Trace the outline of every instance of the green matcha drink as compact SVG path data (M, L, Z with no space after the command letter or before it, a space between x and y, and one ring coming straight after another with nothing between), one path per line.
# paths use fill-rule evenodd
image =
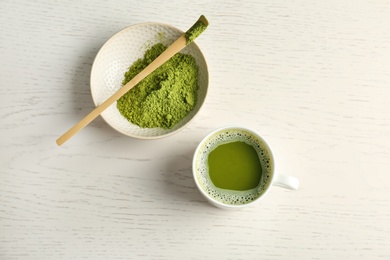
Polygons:
M271 184L273 173L273 160L268 147L263 140L259 138L254 134L244 129L234 128L220 130L214 133L207 138L198 146L193 166L198 184L202 190L215 200L224 204L233 205L240 205L249 203L260 197L268 188Z
M220 145L210 152L208 159L208 166L210 178L214 185L219 188L231 190L237 190L241 191L253 189L257 187L260 181L262 170L258 154L252 146L242 141L236 141Z

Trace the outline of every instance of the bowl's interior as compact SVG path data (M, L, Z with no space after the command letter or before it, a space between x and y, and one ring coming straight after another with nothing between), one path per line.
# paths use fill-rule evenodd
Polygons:
M171 26L158 23L144 23L129 27L117 33L105 43L98 53L93 63L91 74L91 89L93 100L96 106L101 104L121 87L125 72L137 59L142 58L146 50L155 44L160 42L168 46L174 42L183 32ZM142 128L130 122L120 114L116 106L116 102L109 107L101 114L105 121L112 127L118 131L126 135L138 138L147 139L159 138L173 134L189 122L200 109L206 96L208 85L208 71L205 59L199 48L195 43L192 43L181 51L183 53L192 55L195 59L199 68L198 77L198 97L196 105L192 111L182 120L171 129L155 128Z

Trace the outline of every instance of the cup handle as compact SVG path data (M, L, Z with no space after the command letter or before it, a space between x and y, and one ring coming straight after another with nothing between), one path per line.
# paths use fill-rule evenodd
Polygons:
M293 190L297 190L299 186L299 179L296 179L298 178L292 176L282 175L279 174L274 177L273 185L289 189Z

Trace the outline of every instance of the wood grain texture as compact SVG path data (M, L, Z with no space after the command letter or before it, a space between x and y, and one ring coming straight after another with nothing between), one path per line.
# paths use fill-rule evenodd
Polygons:
M116 1L114 5L106 1L16 1L2 0L1 4L0 55L0 259L390 259L390 72L390 3L386 1L245 1L239 4L235 1L175 1L169 4L162 1ZM160 140L144 141L128 138L114 131L99 117L63 147L56 147L55 139L94 108L89 88L89 76L94 57L105 41L118 30L133 24L150 21L161 22L186 30L202 13L209 19L210 26L197 41L208 61L210 76L210 89L206 102L197 118L179 134ZM222 211L209 205L196 189L191 172L192 154L201 138L216 127L236 124L256 129L268 140L276 156L278 172L298 176L302 187L296 192L275 187L258 206L234 212Z

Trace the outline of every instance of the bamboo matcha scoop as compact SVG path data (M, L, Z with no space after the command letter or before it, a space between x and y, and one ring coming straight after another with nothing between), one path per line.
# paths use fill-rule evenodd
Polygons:
M98 116L106 109L136 85L147 76L167 61L173 56L184 48L188 45L196 38L207 28L208 24L206 17L202 15L198 20L188 31L184 33L171 45L143 70L138 74L131 80L110 97L100 105L93 110L85 117L56 140L57 145L61 145L86 126Z

